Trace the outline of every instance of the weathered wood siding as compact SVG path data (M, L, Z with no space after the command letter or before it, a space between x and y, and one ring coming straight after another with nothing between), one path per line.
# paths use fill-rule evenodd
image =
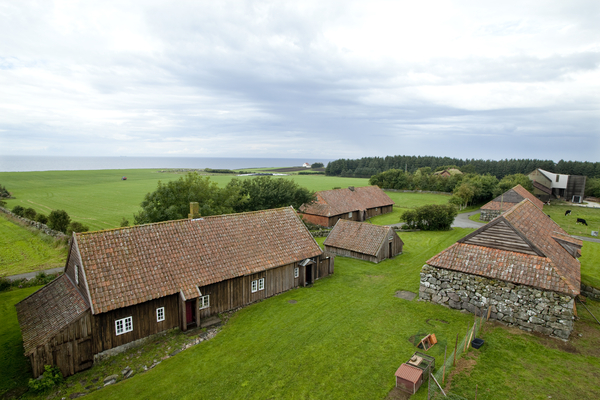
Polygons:
M43 345L37 347L35 351L30 355L33 376L37 377L44 373L44 365L52 365L59 368L64 377L75 374L77 372L91 367L93 363L92 332L91 312L88 310L81 317L64 328L60 331Z
M364 260L376 263L380 261L376 256L370 255L349 250L330 246L325 246L325 251L341 256L347 257Z
M174 294L165 297L95 315L93 319L93 332L94 344L93 348L94 354L125 344L180 325L181 312L179 302L180 294ZM133 327L132 331L120 335L116 335L115 321L128 317L132 317ZM165 320L157 323L157 318L156 309L164 306L165 312ZM183 315L185 318L185 309Z
M65 274L66 274L70 277L72 281L89 304L90 303L88 290L85 284L84 273L85 273L81 267L82 264L78 249L75 240L71 240L71 245L69 250L69 254L65 270ZM78 269L78 281L77 283L75 269L77 265Z
M359 259L377 263L387 258L391 258L403 252L403 243L396 232L391 227L385 239L375 255L371 255L347 249L330 246L325 246L325 251L337 255ZM389 243L390 243L389 237L392 237L392 252L390 253Z

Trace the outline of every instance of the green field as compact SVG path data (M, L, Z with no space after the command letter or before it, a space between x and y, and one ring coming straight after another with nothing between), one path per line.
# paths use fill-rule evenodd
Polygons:
M67 249L63 242L57 241L51 237L32 229L28 229L17 223L3 213L0 213L0 276L12 275L43 270L60 267L63 267L67 256Z
M450 197L449 195L445 195L413 192L400 192L386 191L386 193L395 203L393 212L371 218L370 222L377 225L389 225L401 222L400 221L400 217L404 211L428 204L447 204Z
M139 211L139 206L146 193L154 191L159 180L166 181L179 178L182 173L160 173L156 170L145 169L139 170L57 171L37 172L0 172L0 183L10 191L15 199L7 200L7 208L12 209L16 204L34 208L36 212L48 215L51 210L64 209L74 220L89 226L91 230L109 229L119 227L122 217L133 223L133 215ZM292 179L301 185L315 191L331 189L335 187L362 186L368 185L368 179L296 175L288 177L273 177L277 179ZM210 177L221 186L226 185L235 175L214 174ZM121 180L122 175L128 177L126 181ZM250 177L243 177L239 179L250 179Z

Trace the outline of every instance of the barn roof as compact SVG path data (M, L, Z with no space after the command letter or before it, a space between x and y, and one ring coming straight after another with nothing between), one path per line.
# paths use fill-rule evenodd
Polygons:
M351 221L340 219L328 236L323 245L349 250L368 255L376 256L383 243L386 242L391 230L394 235L396 235L390 227L375 225L367 223Z
M67 275L63 274L59 277L33 294L16 304L17 315L22 334L25 355L29 355L40 345L44 343L62 329L80 317L90 307Z
M364 187L355 187L316 192L316 202L302 205L299 210L303 213L329 217L355 211L375 208L393 205L394 203L387 194L377 186L368 186Z
M463 238L445 250L428 260L427 264L438 267L510 282L573 295L580 294L580 264L576 258L582 245L582 241L571 237L529 200L525 199L505 213L479 229Z
M530 199L538 208L543 209L544 203L524 188L519 184L489 202L480 208L483 210L497 210L506 211L516 204L520 203L524 199Z
M187 299L198 297L198 287L262 271L320 255L322 251L292 208L277 209L165 222L105 231L76 234L76 239L87 281L94 314L132 305L179 292Z

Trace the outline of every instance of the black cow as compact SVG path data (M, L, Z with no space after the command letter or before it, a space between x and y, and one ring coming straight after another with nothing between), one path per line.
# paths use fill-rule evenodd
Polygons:
M565 216L569 216L571 214L571 210L566 210L565 212Z
M588 225L585 219L581 218L577 218L576 224L580 223L586 226L588 226Z

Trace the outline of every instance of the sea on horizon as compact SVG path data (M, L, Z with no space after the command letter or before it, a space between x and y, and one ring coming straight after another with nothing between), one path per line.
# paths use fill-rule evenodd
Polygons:
M305 162L311 163L321 162L326 165L329 160L324 159L278 158L230 158L208 157L113 157L35 156L12 156L0 155L0 172L20 172L43 171L126 169L166 169L171 168L202 169L206 168L219 169L234 169L302 166Z

